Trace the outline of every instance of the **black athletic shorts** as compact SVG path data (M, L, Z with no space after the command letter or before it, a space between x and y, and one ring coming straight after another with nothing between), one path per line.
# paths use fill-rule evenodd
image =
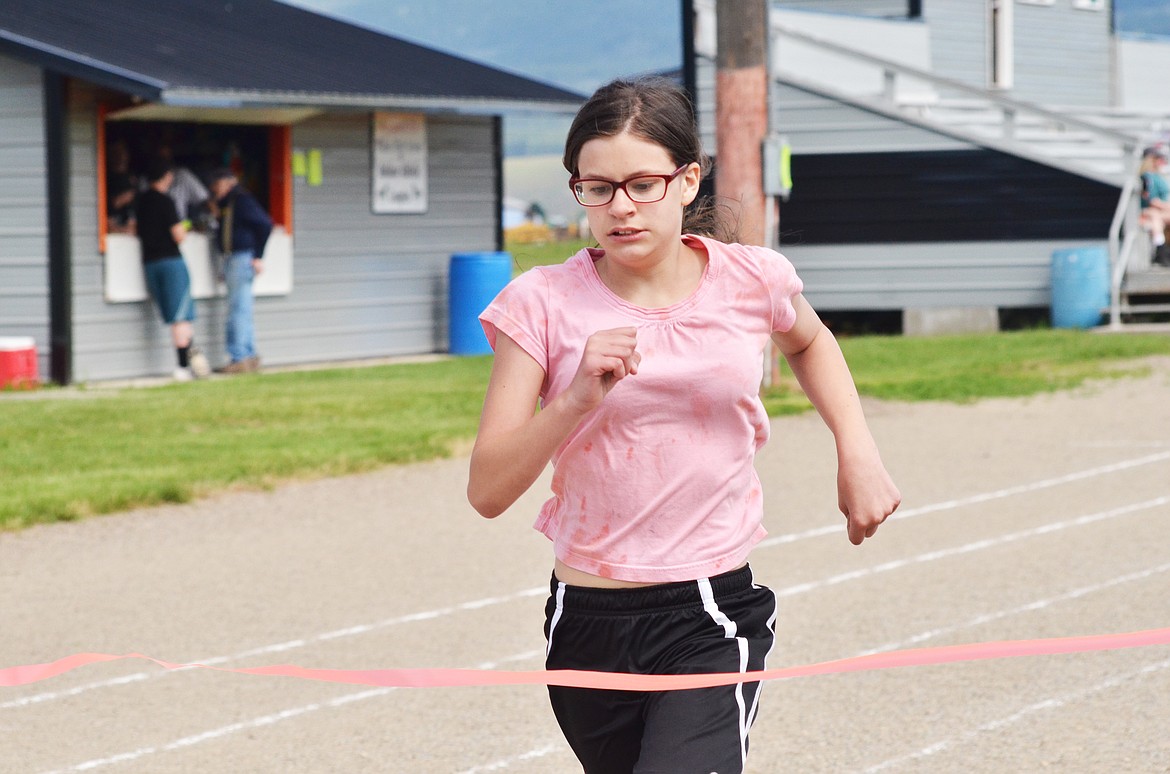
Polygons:
M749 566L711 578L632 589L609 590L567 586L553 577L546 612L547 668L644 674L686 674L762 670L775 639L776 598L770 589L754 584ZM756 682L721 687L655 692L549 687L552 706L563 733L588 774L737 774L743 771L748 747L748 732L756 716L760 684Z

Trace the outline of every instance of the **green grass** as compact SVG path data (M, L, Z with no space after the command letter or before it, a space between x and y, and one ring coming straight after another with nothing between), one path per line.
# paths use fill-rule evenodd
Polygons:
M0 401L0 467L4 472L0 496L0 529L75 518L163 502L180 502L232 486L261 487L295 477L340 475L387 465L447 456L474 435L491 358L479 357L418 364L274 374L107 393L93 389L76 398Z
M0 397L0 529L15 529L35 523L68 520L166 502L180 502L230 488L266 488L284 480L354 473L387 465L444 457L467 450L474 435L491 362L490 357L466 357L433 362L266 374L122 391L76 390L59 397L49 388L40 396ZM1170 353L1170 336L1152 334L1100 335L1077 331L1041 330L978 336L937 338L863 337L841 339L862 395L895 400L972 401L982 397L1026 395L1076 386L1090 378L1141 375L1148 369L1139 357ZM788 375L764 394L770 415L808 411L808 403Z
M560 242L551 242L535 244L522 244L510 243L504 248L513 255L514 272L519 273L535 266L557 264L563 262L582 248L586 246L594 246L596 242L584 240L568 240Z
M1104 335L1072 330L1038 329L985 335L912 338L884 336L867 336L839 339L861 395L891 400L970 402L982 398L1023 396L1072 388L1090 379L1145 375L1149 369L1136 359L1151 355L1170 354L1170 336L1149 334ZM763 392L764 402L771 416L796 413L812 408L786 368L779 383Z

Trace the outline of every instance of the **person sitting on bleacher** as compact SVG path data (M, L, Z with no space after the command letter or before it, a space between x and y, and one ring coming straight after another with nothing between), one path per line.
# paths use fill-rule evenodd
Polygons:
M1164 177L1170 155L1164 146L1150 146L1145 149L1139 171L1142 185L1140 225L1149 232L1154 249L1153 262L1160 265L1170 266L1170 246L1166 245L1165 232L1166 227L1170 222L1170 185Z

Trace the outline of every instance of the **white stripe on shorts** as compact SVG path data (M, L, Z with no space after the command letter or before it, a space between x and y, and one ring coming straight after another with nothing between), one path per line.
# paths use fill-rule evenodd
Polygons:
M550 621L546 649L546 660L551 653L554 631L562 615L564 607L564 598L566 590L566 584L559 581L555 597L556 601L556 609Z
M702 577L697 582L705 610L716 624L723 628L727 639L735 639L738 645L740 662L738 671L746 673L748 664L748 644L745 638L737 636L737 625L720 610L714 596L710 580ZM739 728L742 764L746 766L748 733L749 729L748 718L743 691L743 683L737 683L735 690L736 700L739 712Z

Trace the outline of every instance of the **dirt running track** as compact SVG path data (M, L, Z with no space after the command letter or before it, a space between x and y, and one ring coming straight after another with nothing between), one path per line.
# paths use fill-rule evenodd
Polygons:
M1069 393L966 405L866 403L871 424L906 498L901 513L860 549L849 545L835 503L832 439L815 415L776 420L772 441L759 458L771 536L751 557L757 578L779 593L779 643L769 663L774 667L848 657L872 650L1125 632L1170 626L1170 358L1160 358L1150 377L1095 384ZM543 591L550 567L550 547L529 526L548 479L494 523L477 518L465 501L466 459L455 459L139 511L0 535L0 666L39 663L77 652L141 652L168 660L235 667L279 663L338 668L449 667L540 668ZM198 670L169 673L143 661L94 665L36 685L0 690L0 772L415 772L443 774L578 772L539 687L386 690ZM1170 772L1170 647L919 667L769 683L752 737L751 772Z

